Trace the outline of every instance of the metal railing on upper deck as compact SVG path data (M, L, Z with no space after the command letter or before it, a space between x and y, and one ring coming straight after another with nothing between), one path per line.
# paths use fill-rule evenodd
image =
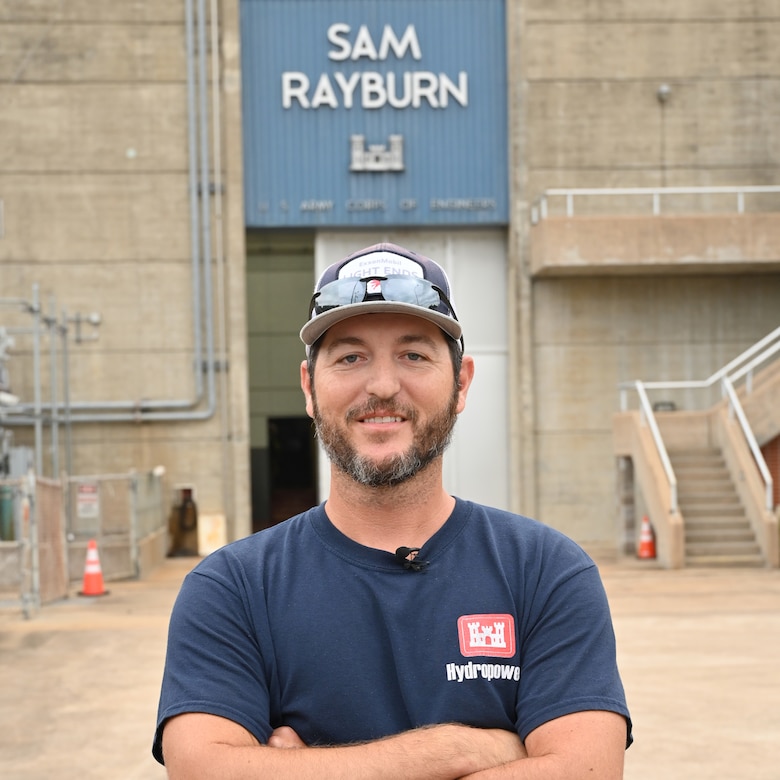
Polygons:
M738 397L735 386L741 380L745 380L746 392L751 393L754 371L764 365L780 351L780 326L705 380L697 381L650 381L635 380L619 383L621 412L628 410L628 392L633 389L638 395L642 417L648 424L670 487L671 500L670 513L678 510L677 481L655 417L654 409L647 394L647 390L706 389L720 383L723 395L729 400L729 414L735 416L759 470L765 489L765 503L768 510L773 510L773 479Z
M577 188L549 189L544 191L531 207L531 223L535 224L548 217L550 199L561 198L565 200L565 217L575 216L575 199L616 197L637 198L642 213L648 208L654 217L661 215L663 199L670 196L733 196L733 205L734 213L741 214L745 213L745 196L754 195L780 194L780 186L774 185L764 186L725 186L693 187Z

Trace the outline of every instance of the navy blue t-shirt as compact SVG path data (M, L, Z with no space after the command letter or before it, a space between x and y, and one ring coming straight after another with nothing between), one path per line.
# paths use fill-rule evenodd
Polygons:
M393 553L362 546L335 529L321 505L276 526L221 548L201 562L185 579L173 610L153 753L161 761L161 729L167 719L185 712L211 713L236 721L264 743L277 726L291 726L308 745L331 745L376 739L424 725L451 722L516 731L523 740L533 729L554 718L584 710L609 710L625 715L630 743L630 720L616 663L614 634L605 593L595 564L578 546L559 532L524 517L458 499L452 516L418 553L427 564L420 572L405 568Z

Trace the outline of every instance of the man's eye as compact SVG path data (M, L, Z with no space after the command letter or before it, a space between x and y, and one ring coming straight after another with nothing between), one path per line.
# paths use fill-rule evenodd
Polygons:
M354 354L350 354L345 356L341 359L343 363L352 364L358 361L358 356Z
M411 361L421 361L425 359L421 354L417 353L408 353L407 355L407 359Z

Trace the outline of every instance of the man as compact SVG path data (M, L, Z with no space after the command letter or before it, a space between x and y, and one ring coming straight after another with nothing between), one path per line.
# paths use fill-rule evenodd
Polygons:
M331 464L331 489L325 504L211 554L185 580L173 613L153 755L167 766L170 778L461 778L523 778L613 780L623 776L623 752L631 740L631 726L617 669L611 618L596 567L580 548L556 531L528 519L452 497L442 487L442 456L474 375L474 360L466 354L446 275L434 261L389 243L361 250L327 269L318 281L301 337L308 350L300 376L307 409Z

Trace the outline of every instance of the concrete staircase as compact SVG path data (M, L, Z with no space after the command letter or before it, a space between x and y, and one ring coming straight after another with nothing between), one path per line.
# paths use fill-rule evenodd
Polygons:
M678 483L678 499L685 530L685 566L764 566L765 562L754 532L744 510L722 454L718 449L687 449L668 452Z

